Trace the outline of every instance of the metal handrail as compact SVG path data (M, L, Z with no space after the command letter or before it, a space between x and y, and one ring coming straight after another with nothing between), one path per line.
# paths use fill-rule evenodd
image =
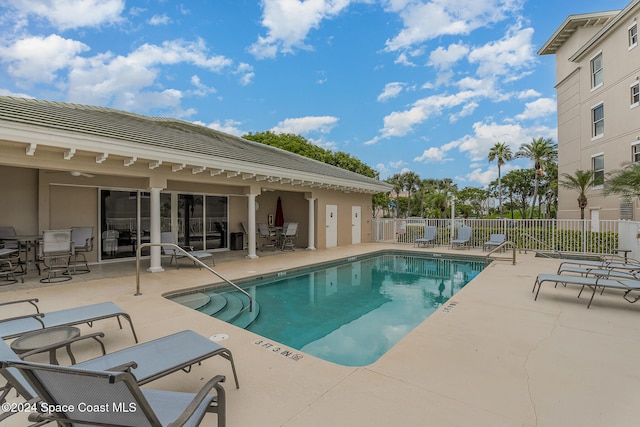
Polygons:
M556 249L553 248L546 243L535 237L527 233L522 233L520 236L520 240L525 237L532 239L543 247L547 247L551 252L554 252L559 255L562 253ZM538 254L542 253L542 255L549 257L547 258L552 258L552 257L544 253L537 250L532 250ZM525 253L527 253L527 251L525 248Z
M491 250L485 257L488 258L495 252L499 250L500 250L508 245L512 245L512 258L505 257L497 258L494 259L512 259L512 264L515 265L516 263L516 245L514 242L510 241L505 241L498 246Z
M208 266L179 246L172 243L144 243L139 245L136 252L136 291L135 296L142 295L140 288L140 266L139 268L140 261L141 249L148 247L169 247L180 251L185 254L185 256L206 269L231 286L240 292L246 295L249 299L249 312L253 312L253 297L246 291Z

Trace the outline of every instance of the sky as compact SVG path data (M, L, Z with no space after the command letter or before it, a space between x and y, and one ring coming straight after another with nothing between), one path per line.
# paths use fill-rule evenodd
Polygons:
M625 8L630 0L304 0L192 0L181 2L162 0L0 0L0 95L104 106L146 115L179 118L238 136L267 131L296 134L323 148L348 153L380 172L381 179L412 170L422 178L451 178L460 187L485 187L498 176L497 165L487 161L488 151L497 141L507 143L515 154L521 144L542 137L557 141L555 56L537 56L537 52L569 15ZM502 173L532 166L523 158L503 165Z

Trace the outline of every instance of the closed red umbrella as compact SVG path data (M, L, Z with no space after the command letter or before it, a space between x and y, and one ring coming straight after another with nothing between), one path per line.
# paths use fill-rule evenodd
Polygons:
M275 217L274 224L277 227L282 227L284 223L284 216L282 206L281 198L279 197L278 196L276 211Z

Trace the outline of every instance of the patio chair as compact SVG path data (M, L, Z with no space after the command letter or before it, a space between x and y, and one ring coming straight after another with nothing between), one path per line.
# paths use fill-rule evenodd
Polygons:
M39 280L43 283L56 283L71 280L69 261L74 255L74 251L71 236L71 229L62 229L58 230L44 230L43 237L40 248L39 263L43 266L40 270L47 272L47 277ZM62 275L58 276L59 272Z
M556 284L561 283L565 286L569 284L582 286L578 298L580 297L585 287L591 288L592 292L587 308L589 309L599 286L604 291L605 289L624 290L623 298L630 303L634 303L640 300L640 296L634 297L629 297L629 294L634 291L640 291L640 280L612 279L608 279L600 277L588 277L553 274L539 274L536 279L532 292L536 292L534 300L538 300L537 299L542 283L547 282L553 282Z
M490 234L490 239L483 244L483 252L488 249L494 247L494 248L499 246L503 244L506 240L506 235L504 234Z
M298 222L290 222L283 228L282 237L283 240L282 245L282 250L289 250L294 251L294 240L297 235L298 227Z
M119 234L120 234L118 230L104 230L101 236L102 238L102 252L112 256L115 256L118 251Z
M179 269L179 259L186 258L185 252L201 261L207 258L211 258L213 267L215 266L215 262L211 253L204 251L194 251L194 248L190 246L180 246L181 250L169 246L165 247L163 245L162 249L165 255L171 255L170 264L175 260L177 268ZM171 232L161 232L161 243L176 244L175 238ZM199 264L198 268L202 268Z
M457 238L451 241L451 248L459 247L463 247L470 248L470 240L472 232L472 228L468 226L462 226L458 228Z
M426 246L428 243L435 247L435 241L437 229L436 226L424 226L424 234L422 238L415 239L414 243L414 247L420 247L420 245Z
M258 223L258 233L259 237L265 240L262 246L264 248L270 248L275 251L277 240L277 233L269 229L268 225L265 223Z
M94 238L93 231L93 227L71 227L71 234L74 250L74 256L71 264L72 268L72 274L86 273L90 272L86 258L86 253L93 251L93 244ZM78 257L82 257L81 262L85 266L80 269L77 268L78 264Z
M20 245L18 241L11 240L11 238L16 236L16 232L14 226L0 226L0 241L4 241L4 247L8 249L20 249Z
M217 413L218 426L224 427L226 419L225 393L221 384L224 380L224 376L215 376L204 385L197 394L159 390L140 389L133 374L129 372L97 371L20 361L1 361L0 369L15 369L29 381L41 402L51 408L70 408L70 410L62 410L38 413L34 412L29 415L29 422L57 421L60 425L127 426L199 426L207 412Z
M22 269L18 274L21 278L21 282L24 283L24 264L20 263L19 254L19 249L0 248L0 277L5 277L4 281L7 283L1 283L2 284L13 284L19 282L16 276L16 272L18 269Z
M113 317L117 318L119 326L122 329L121 317L129 322L135 342L139 342L132 322L130 316L114 303L110 302L106 302L82 306L45 313L41 313L37 304L39 300L35 298L4 302L0 303L0 307L15 304L29 304L35 307L36 313L28 314L10 318L0 319L0 338L5 339L15 338L32 331L44 328L59 326L72 326L86 323L91 327L95 321L102 320Z

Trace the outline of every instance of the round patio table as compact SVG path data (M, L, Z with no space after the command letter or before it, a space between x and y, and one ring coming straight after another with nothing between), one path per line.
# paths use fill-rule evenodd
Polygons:
M23 335L11 343L11 347L15 353L19 355L31 351L45 347L49 347L49 360L50 364L58 365L56 354L57 348L66 347L69 356L73 364L75 364L75 359L72 354L70 349L70 345L67 341L80 336L80 329L70 326L60 326L62 327L47 328L34 331Z

